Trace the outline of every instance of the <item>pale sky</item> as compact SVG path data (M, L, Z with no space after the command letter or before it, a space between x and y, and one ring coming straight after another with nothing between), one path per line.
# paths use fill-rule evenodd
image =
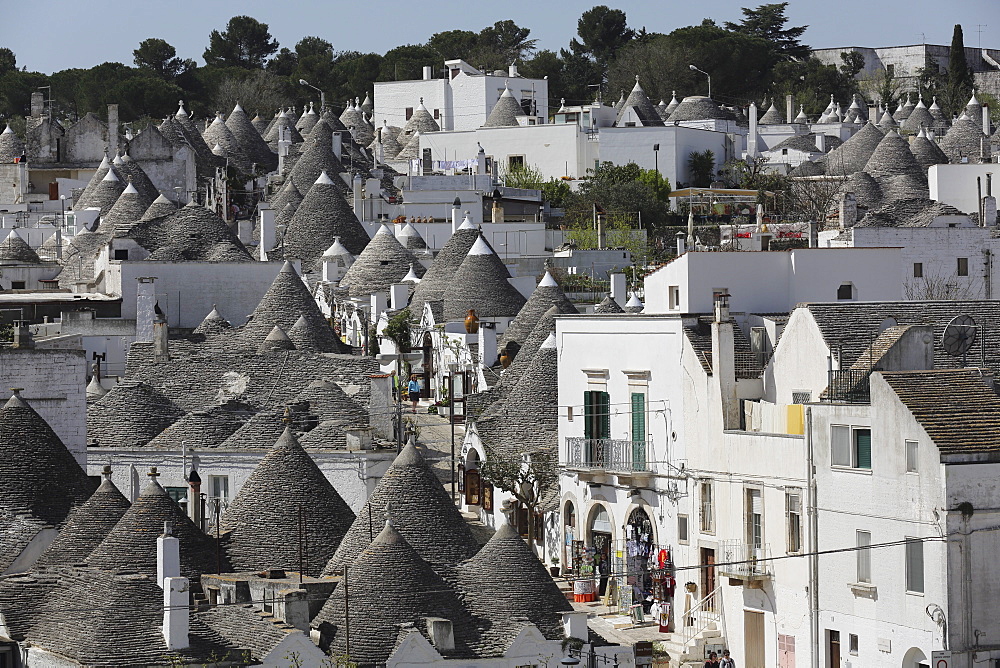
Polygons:
M47 73L72 67L87 68L110 60L133 65L132 52L144 38L159 37L176 46L179 56L194 59L200 66L211 29L223 29L231 16L247 14L267 24L280 45L291 48L304 36L315 35L330 41L336 49L383 53L397 45L422 43L435 32L453 29L478 30L499 20L510 19L530 30L539 47L555 50L568 44L581 14L602 0L506 0L499 2L408 0L380 0L376 2L328 0L141 0L130 2L99 0L0 0L0 44L16 52L18 66ZM788 10L792 25L810 25L802 41L815 48L849 46L885 46L927 43L950 44L953 24L962 23L967 47L979 46L978 24L982 24L982 46L1000 49L1000 0L961 0L949 3L927 0L791 0ZM678 27L699 23L708 16L720 23L740 19L740 7L762 5L762 0L719 0L709 3L672 0L625 0L606 4L625 11L630 27L666 33Z

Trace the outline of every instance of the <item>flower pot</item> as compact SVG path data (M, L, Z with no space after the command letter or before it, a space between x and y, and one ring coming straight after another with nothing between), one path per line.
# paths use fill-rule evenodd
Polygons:
M479 329L479 318L476 313L475 309L469 309L466 317L464 321L464 324L467 334L477 334Z
M553 577L559 577L560 575L560 568L557 564L556 566L550 566L549 569L550 575Z
M508 368L511 363L511 357L509 353L505 347L501 352L499 356L499 360L503 369Z

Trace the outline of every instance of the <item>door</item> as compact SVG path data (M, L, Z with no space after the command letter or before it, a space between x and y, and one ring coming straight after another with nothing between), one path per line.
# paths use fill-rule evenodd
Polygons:
M764 625L764 612L744 610L744 631L745 647L744 662L745 668L765 668Z
M433 341L429 332L424 335L422 342L422 356L423 378L421 393L421 399L430 399L433 385L433 377L434 373L433 362Z
M833 630L828 630L828 668L840 668L841 664L840 635L839 631Z
M701 548L701 563L705 566L702 570L702 586L701 597L706 597L716 589L717 585L715 565L716 561L715 549ZM711 601L706 601L705 609L715 611L715 602L714 597Z

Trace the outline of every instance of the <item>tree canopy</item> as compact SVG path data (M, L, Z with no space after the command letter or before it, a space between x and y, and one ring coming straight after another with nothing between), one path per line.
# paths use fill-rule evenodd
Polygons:
M745 8L741 10L744 17L739 23L726 22L725 26L727 30L762 39L774 45L781 54L795 58L808 58L811 49L799 40L809 26L787 27L788 19L785 13L789 2L761 4L755 9Z
M222 67L228 66L249 69L258 69L264 66L267 58L278 50L278 42L272 38L267 24L262 23L249 16L237 16L230 19L224 32L213 30L210 34L210 44L202 55L207 65Z

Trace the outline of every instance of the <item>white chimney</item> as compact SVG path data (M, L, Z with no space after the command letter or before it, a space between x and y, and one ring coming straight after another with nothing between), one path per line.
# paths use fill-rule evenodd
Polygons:
M519 76L516 64L512 63L508 68L508 76L512 78Z
M818 132L815 137L815 143L818 151L825 153L826 151L826 134L822 132Z
M712 338L712 361L714 381L718 386L721 402L724 429L739 429L739 404L736 385L734 325L730 316L728 292L716 293L714 300L715 318L711 326Z
M587 619L588 613L584 612L563 612L562 616L564 632L566 638L574 638L586 641L589 637Z
M136 313L136 342L152 342L154 337L154 330L153 325L155 314L155 307L156 301L154 283L157 277L138 277Z
M445 618L425 617L426 626L431 642L438 651L444 651L446 652L455 650L455 642L452 621Z
M273 250L277 244L275 225L275 220L276 212L271 208L269 204L265 203L259 208L259 223L260 229L259 246L258 248L260 261L267 261L267 252Z
M492 366L497 360L498 356L497 335L495 323L491 322L481 321L477 335L470 335L478 337L479 354L481 364L485 367Z
M461 223L460 213L461 203L460 197L457 195L454 201L451 214L452 232L454 234Z
M747 142L748 153L749 157L754 158L757 156L757 137L758 111L755 103L751 102L748 112L749 114L749 126Z
M166 578L175 578L180 576L179 540L172 535L172 526L170 522L164 522L164 533L156 538L157 560L157 583L163 589Z
M334 155L340 161L342 154L342 145L343 141L341 132L332 132L332 142L331 149Z
M990 113L989 106L983 103L982 108L982 121L983 129L984 133L988 136L991 134L990 129Z
M371 312L370 314L371 322L376 323L382 313L386 311L388 307L387 298L387 294L384 292L378 292L370 295Z
M163 598L164 610L162 630L167 650L181 650L189 647L190 608L189 593L190 588L188 577L168 577L163 580Z
M611 297L623 308L628 299L626 292L626 277L624 273L611 273L610 278Z
M154 362L166 362L170 360L169 349L169 329L165 315L161 312L156 314L153 323Z
M682 255L686 252L685 236L683 232L677 232L675 236L676 240L676 249L678 257Z
M432 80L432 66L423 66L423 80Z
M390 285L390 302L392 310L401 310L406 307L409 299L409 288L408 284L402 283L398 283Z

